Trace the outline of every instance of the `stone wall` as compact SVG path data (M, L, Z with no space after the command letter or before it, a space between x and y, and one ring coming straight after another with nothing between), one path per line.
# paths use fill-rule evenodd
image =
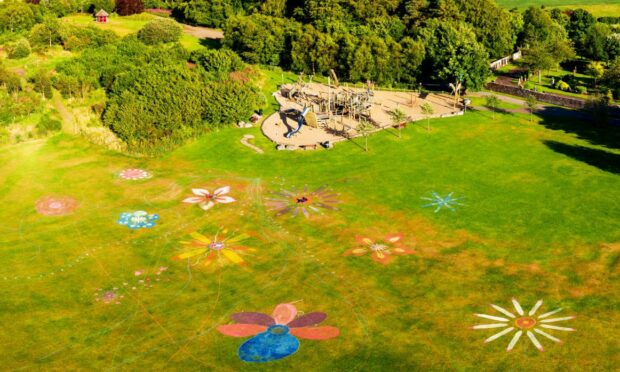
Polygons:
M486 85L487 89L497 92L513 95L521 97L526 97L530 95L534 95L538 101L576 109L580 109L585 107L586 101L576 98L552 94L538 92L521 88L517 86L510 86L491 82Z

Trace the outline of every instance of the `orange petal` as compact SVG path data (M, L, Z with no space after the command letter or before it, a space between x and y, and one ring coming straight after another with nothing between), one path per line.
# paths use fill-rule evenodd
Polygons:
M393 254L400 255L405 255L413 254L417 253L413 250L408 248L402 247L394 247L396 248L392 248L391 251Z
M366 245L371 245L375 242L369 238L360 236L356 236L356 241L361 244Z
M297 337L305 339L318 340L325 340L337 337L339 334L339 329L335 327L329 326L323 326L319 327L311 327L291 328L289 333Z
M378 251L374 251L371 256L373 260L379 263L386 265L394 258L384 252Z
M223 325L218 327L217 330L221 333L228 336L237 337L246 337L253 336L266 330L267 326L262 325L250 324L230 324L228 325Z
M401 233L393 233L395 234L390 234L385 237L385 242L392 243L392 244L398 242L402 240L403 236L403 234Z
M291 304L278 304L272 314L272 316L276 322L276 324L281 324L285 325L292 321L297 316L297 310L295 306Z
M367 253L368 253L368 249L364 247L356 247L345 251L344 255L346 256L351 255L357 256L361 256Z

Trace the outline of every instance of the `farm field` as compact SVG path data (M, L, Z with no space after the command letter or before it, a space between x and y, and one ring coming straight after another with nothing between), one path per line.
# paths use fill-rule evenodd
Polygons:
M571 8L574 9L581 8L586 10L599 17L606 16L620 16L620 0L497 0L498 4L508 9L516 8L523 9L532 6L538 6L543 5L549 7Z
M492 114L474 109L465 116L431 121L430 133L424 121L407 127L399 140L396 131L385 130L369 138L369 152L362 151L362 138L337 145L333 150L277 153L257 128L246 130L232 128L213 132L160 158L137 158L106 151L65 135L0 148L1 249L0 254L0 349L5 369L255 370L257 366L240 361L238 348L251 337L234 338L224 334L237 332L230 315L242 312L272 313L299 336L299 351L267 366L281 370L522 370L613 370L618 363L618 263L620 255L620 151L617 133L585 128L583 123L514 114ZM505 351L515 332L486 344L482 341L503 329L471 330L471 326L495 322L473 314L504 315L488 305L495 304L515 314L514 297L527 313L540 298L543 302L536 315L564 308L553 318L575 316L550 325L575 328L574 332L535 327L564 341L560 344L536 332L546 352L539 352L525 333L510 352ZM206 211L183 200L193 195L192 188L219 189L219 197L230 196ZM313 311L328 314L319 329L293 327L294 308L309 319L323 319ZM121 170L138 168L148 172L148 178L133 180L121 178ZM145 228L128 228L126 212L146 211L148 215L134 221ZM265 154L257 153L238 142L248 132ZM441 208L431 200L433 193L458 199ZM294 217L292 207L309 206ZM281 74L272 71L268 85ZM279 192L300 190L288 196Z

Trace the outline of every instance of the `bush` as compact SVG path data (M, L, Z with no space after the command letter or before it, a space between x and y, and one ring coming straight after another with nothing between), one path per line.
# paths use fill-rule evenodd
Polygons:
M52 83L50 73L43 70L38 70L35 74L30 80L33 84L34 90L37 92L42 94L45 99L51 99L53 94L52 89Z
M580 94L587 94L588 91L586 87L584 86L576 86L575 89L576 92Z
M571 88L569 84L561 80L556 83L556 89L558 89L562 91L571 91Z
M4 69L0 66L0 86L4 86L9 94L16 93L22 90L21 78L17 74L10 71Z
M181 35L182 29L180 25L171 19L157 18L146 24L138 33L138 38L146 44L154 44L172 42L178 41Z
M233 71L239 71L243 69L244 64L240 57L233 51L226 49L219 50L207 49L200 49L191 53L190 60L200 66L206 71L221 74L226 74Z
M29 56L31 52L31 48L28 40L22 38L14 43L7 45L6 49L8 56L8 58L13 59L19 59L24 58Z
M42 136L50 132L60 131L62 127L61 121L54 119L50 118L49 115L43 115L40 119L36 126L38 131Z
M103 30L93 26L83 27L75 26L68 24L62 24L59 30L59 33L64 49L71 50L80 50L89 47L101 47L108 44L112 44L117 42L119 38L113 31Z

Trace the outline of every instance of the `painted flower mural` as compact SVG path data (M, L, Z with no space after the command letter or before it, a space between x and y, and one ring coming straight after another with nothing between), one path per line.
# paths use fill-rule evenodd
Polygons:
M130 169L126 169L119 172L118 176L123 179L128 180L137 180L146 179L152 177L152 175L148 172L142 169L132 168Z
M71 213L78 207L78 202L74 199L70 197L63 196L59 197L51 196L46 196L39 199L35 204L35 208L39 214L47 216L57 216L66 215Z
M156 225L156 221L159 220L159 216L156 214L149 214L145 211L137 211L133 212L126 212L122 213L118 221L119 224L126 226L131 229L150 228L154 227Z
M230 191L230 186L225 186L215 190L212 194L206 189L198 188L191 189L194 195L183 200L184 203L194 204L198 204L203 210L207 210L211 208L217 204L223 204L232 203L237 200L227 195Z
M311 312L297 317L298 312L295 306L291 304L278 304L274 310L271 316L260 312L245 312L233 314L231 318L237 324L222 325L217 328L219 332L225 335L235 337L252 337L240 346L238 353L241 360L248 362L268 362L284 358L293 354L299 349L300 343L298 339L325 340L337 337L340 329L330 326L316 326L327 318L327 314L320 312Z
M575 329L566 327L557 326L549 323L554 323L574 319L576 316L571 316L555 318L548 318L562 310L561 308L536 316L534 315L542 305L543 300L537 301L530 311L526 315L524 310L516 299L512 299L513 305L518 316L507 310L497 305L491 304L494 309L505 315L505 317L483 314L475 314L475 316L486 319L495 321L498 323L476 325L471 328L476 330L483 329L504 328L501 331L487 338L484 342L488 343L514 331L516 331L508 345L506 351L511 351L524 333L525 333L535 347L541 352L545 349L538 340L535 334L537 334L555 342L560 343L562 341L544 330L571 331L575 331Z
M416 253L414 250L401 245L403 234L398 233L396 234L390 234L381 240L374 240L367 237L358 236L356 239L359 244L359 246L350 249L345 252L344 255L362 256L370 253L371 258L376 262L386 265L392 261L395 255L408 255Z
M452 196L453 194L451 191L446 197L442 197L435 192L431 192L432 197L422 197L421 199L430 201L431 202L422 206L423 207L436 207L433 213L438 213L441 209L445 208L450 210L454 212L456 211L455 206L460 206L465 205L459 202L464 197L455 198Z
M256 251L255 249L241 244L251 236L244 234L240 234L227 237L228 230L226 230L216 233L214 237L210 238L200 233L196 232L189 233L193 240L179 242L186 247L181 253L172 258L177 260L186 259L193 260L195 265L199 263L207 267L214 262L218 263L222 266L228 263L236 264L242 266L247 264L242 256L250 252Z
M311 212L319 213L323 210L335 210L335 204L338 204L337 194L333 193L325 186L320 187L313 191L309 191L307 184L303 190L292 189L291 191L287 190L282 190L274 194L272 198L267 198L266 204L273 210L277 211L276 215L279 216L290 213L295 217L302 213L306 218L310 217Z

